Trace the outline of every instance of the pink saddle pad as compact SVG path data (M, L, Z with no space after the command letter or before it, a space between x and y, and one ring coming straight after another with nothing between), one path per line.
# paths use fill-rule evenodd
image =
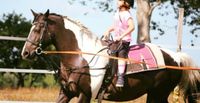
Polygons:
M134 45L130 46L130 48L128 56L130 58L136 62L144 62L144 65L145 63L147 68L145 69L156 68L158 67L157 61L156 63L156 59L153 53L150 48L146 45L145 44L141 44L139 45Z

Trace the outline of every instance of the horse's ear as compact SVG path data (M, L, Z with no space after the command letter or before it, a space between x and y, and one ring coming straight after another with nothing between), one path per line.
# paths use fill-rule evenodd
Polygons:
M36 17L38 14L31 9L31 11L34 17Z
M49 15L49 8L44 15L46 16L44 17L48 17Z

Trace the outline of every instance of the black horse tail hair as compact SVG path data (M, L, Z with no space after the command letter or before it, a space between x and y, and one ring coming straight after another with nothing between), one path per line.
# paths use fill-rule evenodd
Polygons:
M184 99L187 95L187 91L188 93L189 88L191 88L195 90L197 90L197 83L200 82L200 70L189 70L191 68L189 67L194 68L198 68L198 67L189 55L185 53L179 52L177 53L180 58L180 65L183 67L188 67L188 70L184 70L183 69L181 81L179 84L180 89L183 91L184 97Z

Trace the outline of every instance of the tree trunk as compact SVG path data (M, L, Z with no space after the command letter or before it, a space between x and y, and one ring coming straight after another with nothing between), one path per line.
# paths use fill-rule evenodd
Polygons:
M139 44L147 42L151 42L150 37L150 24L151 12L151 8L149 0L137 0L137 12L136 17L137 15L138 28L138 32L137 43Z
M153 3L151 4L149 0L137 0L137 15L136 13L138 24L138 32L137 43L139 44L147 42L151 43L149 42L151 42L150 35L150 26L151 16L154 9L156 7L161 4L161 0L156 0L155 2L157 3Z

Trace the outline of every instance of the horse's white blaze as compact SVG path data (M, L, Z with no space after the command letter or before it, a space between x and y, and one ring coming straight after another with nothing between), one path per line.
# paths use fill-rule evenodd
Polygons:
M28 36L27 39L29 39L31 35L30 35L33 30L35 27L35 26L34 24L31 28ZM22 54L23 53L25 52L25 48L27 44L27 43L26 41L22 50Z
M93 53L95 54L96 53L103 48L104 48L101 43L99 39L91 32L85 27L79 23L76 22L66 17L64 17L65 27L67 29L69 29L73 31L74 32L78 43L79 49L81 49L82 52ZM105 69L101 69L103 68L107 65L108 61L108 58L97 56L96 56L89 65L90 67L91 83L92 93L92 97L95 98L101 86L105 72ZM83 58L86 59L88 63L90 62L93 57L93 55L87 55L83 54ZM106 51L104 51L99 54L103 55L107 55Z

